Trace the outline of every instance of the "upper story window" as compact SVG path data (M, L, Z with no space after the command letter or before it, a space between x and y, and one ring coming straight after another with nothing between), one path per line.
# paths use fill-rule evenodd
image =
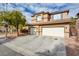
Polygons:
M42 19L43 18L39 15L36 15L36 21L41 21Z
M60 20L61 18L61 14L55 14L54 16L53 14L53 19L56 20Z

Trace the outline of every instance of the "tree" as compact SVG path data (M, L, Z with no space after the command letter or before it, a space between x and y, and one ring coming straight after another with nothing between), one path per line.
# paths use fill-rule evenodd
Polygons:
M19 34L19 30L18 32L19 26L25 26L26 20L24 15L19 11L7 11L3 14L3 12L0 13L4 15L1 15L0 18L0 23L1 23L3 19L7 22L9 22L7 23L11 26L14 26L17 30L17 37Z
M21 12L17 11L12 11L10 15L11 17L9 21L11 25L15 26L17 30L17 37L19 35L19 31L18 30L20 25L23 25L24 26L26 21L25 18Z
M71 25L71 27L75 27L76 23L76 20L78 19L71 17L70 27Z
M11 25L15 26L17 30L17 37L19 34L19 30L18 30L20 25L25 26L26 19L25 18L21 12L17 11L12 11L10 15L11 17L9 21Z

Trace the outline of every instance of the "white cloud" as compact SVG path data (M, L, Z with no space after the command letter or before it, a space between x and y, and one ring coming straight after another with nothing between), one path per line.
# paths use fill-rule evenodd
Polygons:
M31 19L32 14L27 12L22 12L24 16L25 16L28 23L31 23L32 17Z
M22 11L22 13L27 17L25 18L29 21L27 22L31 22L31 17L33 13L36 13L41 11L50 12L58 11L67 9L71 9L70 10L69 16L75 16L76 14L77 13L78 13L79 8L79 4L74 4L60 3L19 3L13 4L15 3L11 4L12 3L8 4L7 9L10 10L14 10L18 9L18 10ZM0 4L0 10L2 10L6 7L3 7L3 4Z

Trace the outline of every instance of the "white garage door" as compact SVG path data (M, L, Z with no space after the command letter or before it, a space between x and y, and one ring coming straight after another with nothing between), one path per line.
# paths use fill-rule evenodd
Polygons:
M62 27L58 27L60 28L42 28L42 35L45 36L53 36L64 37L64 28Z

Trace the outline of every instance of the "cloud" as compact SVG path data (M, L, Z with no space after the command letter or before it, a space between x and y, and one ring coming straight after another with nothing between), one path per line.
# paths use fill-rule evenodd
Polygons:
M23 14L23 16L24 14L28 23L31 23L32 17L31 19L32 14L28 12L22 12Z
M68 9L70 10L69 16L71 17L76 15L78 12L79 8L79 4L67 3L9 3L7 7L8 10L20 10L23 14L24 15L26 16L26 20L29 22L31 22L31 16L35 13L42 11L48 12L47 11L49 12L60 11ZM0 10L4 10L5 8L5 4L4 3L0 3Z

